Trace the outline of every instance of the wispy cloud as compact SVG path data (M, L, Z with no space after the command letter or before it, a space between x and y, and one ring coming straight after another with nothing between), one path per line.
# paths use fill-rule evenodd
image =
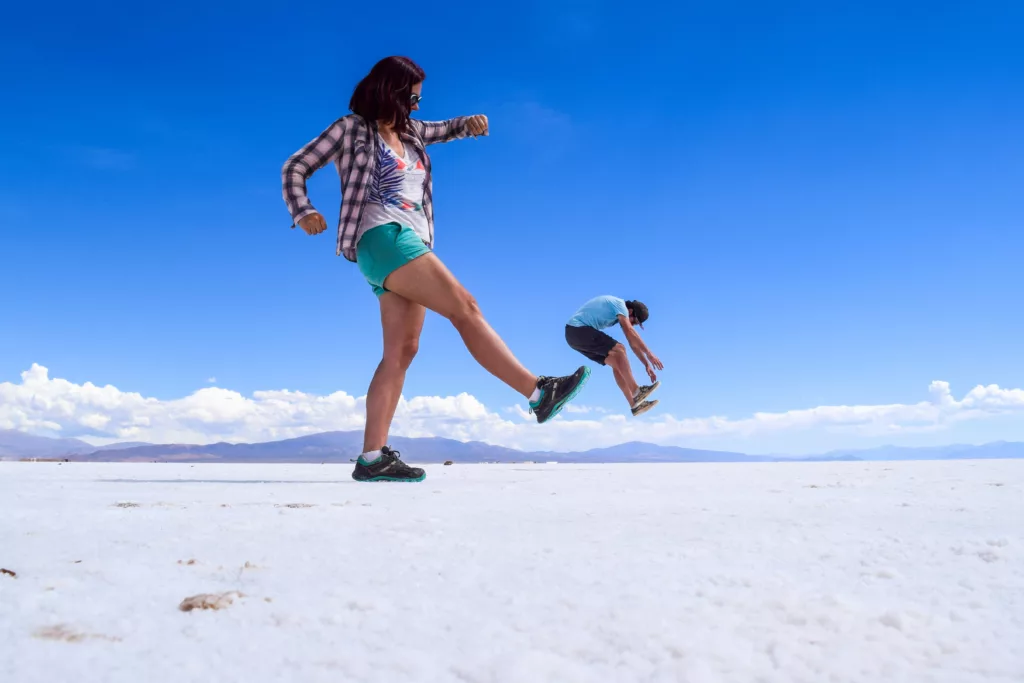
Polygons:
M552 162L559 160L569 153L575 143L576 127L569 115L545 104L527 94L516 99L484 105L491 121L492 134L514 141L522 153L537 161Z
M535 2L533 8L535 13L539 34L543 40L558 48L564 48L567 44L575 47L594 40L598 37L600 27L605 22L607 15L607 4L601 0L563 0L557 3L545 2Z
M572 131L572 122L569 115L534 100L527 100L507 104L504 109L517 117L520 124L530 131L546 135L565 135Z
M207 383L212 384L216 384L217 382L217 378L215 377L210 377L207 379Z
M741 419L722 417L677 418L667 414L639 420L578 406L546 425L538 426L532 416L518 406L505 418L469 394L402 398L396 415L394 433L409 436L441 436L465 441L476 440L525 449L576 450L635 440L677 445L698 438L760 438L817 431L840 432L852 437L885 436L945 429L957 423L1008 414L1024 414L1024 389L1005 389L995 385L976 387L957 400L946 381L931 383L927 398L917 403L849 406L823 406L772 413L757 413ZM325 396L287 390L258 391L249 396L220 387L205 387L177 400L162 400L124 391L110 385L78 384L49 376L48 368L35 364L21 375L21 383L0 382L0 427L37 433L92 437L95 441L130 440L173 442L257 441L294 437L323 431L360 429L364 421L365 399L341 391Z
M96 170L117 171L125 171L135 169L137 162L137 156L134 152L112 148L91 146L74 146L67 149L76 162L82 165Z

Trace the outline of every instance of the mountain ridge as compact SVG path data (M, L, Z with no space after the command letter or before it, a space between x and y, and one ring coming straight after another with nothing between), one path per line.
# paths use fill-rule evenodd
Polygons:
M449 460L465 463L503 462L626 463L655 462L790 462L979 459L1024 459L1024 443L998 441L980 445L958 444L934 447L913 447L882 446L870 449L841 449L807 456L763 455L659 445L638 441L574 452L523 451L476 441L465 442L439 437L393 437L391 446L404 454L410 462L437 463ZM0 460L63 459L84 462L179 462L294 463L348 462L358 456L362 445L362 431L333 431L258 443L160 444L128 442L96 447L78 439L41 437L14 430L0 430Z

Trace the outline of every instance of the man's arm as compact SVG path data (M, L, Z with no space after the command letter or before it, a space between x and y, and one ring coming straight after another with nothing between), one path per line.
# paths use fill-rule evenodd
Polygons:
M617 318L626 338L627 342L634 353L644 366L652 382L657 381L656 375L653 368L663 369L661 362L650 350L630 322L628 317L620 314Z

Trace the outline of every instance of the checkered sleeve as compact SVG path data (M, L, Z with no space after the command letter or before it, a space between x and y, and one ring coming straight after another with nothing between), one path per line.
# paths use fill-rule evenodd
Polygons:
M282 168L282 187L284 200L293 220L293 227L305 216L317 212L306 195L306 181L317 171L339 155L350 125L347 117L337 121L287 159Z
M467 126L469 116L464 116L442 121L426 121L412 120L413 124L419 128L420 137L425 145L448 142L452 140L468 137L470 133Z

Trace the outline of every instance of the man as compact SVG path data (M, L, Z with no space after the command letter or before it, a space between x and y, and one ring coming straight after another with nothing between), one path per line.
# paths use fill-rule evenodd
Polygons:
M567 323L565 333L569 346L595 362L611 367L616 381L627 400L633 415L638 416L653 408L659 401L646 400L659 386L655 370L663 370L663 363L649 350L634 327L643 328L643 324L649 317L648 307L639 301L628 301L612 296L599 296L585 303ZM623 345L602 331L616 324L620 326L630 347L643 364L651 381L651 385L639 386L633 376L627 354Z

